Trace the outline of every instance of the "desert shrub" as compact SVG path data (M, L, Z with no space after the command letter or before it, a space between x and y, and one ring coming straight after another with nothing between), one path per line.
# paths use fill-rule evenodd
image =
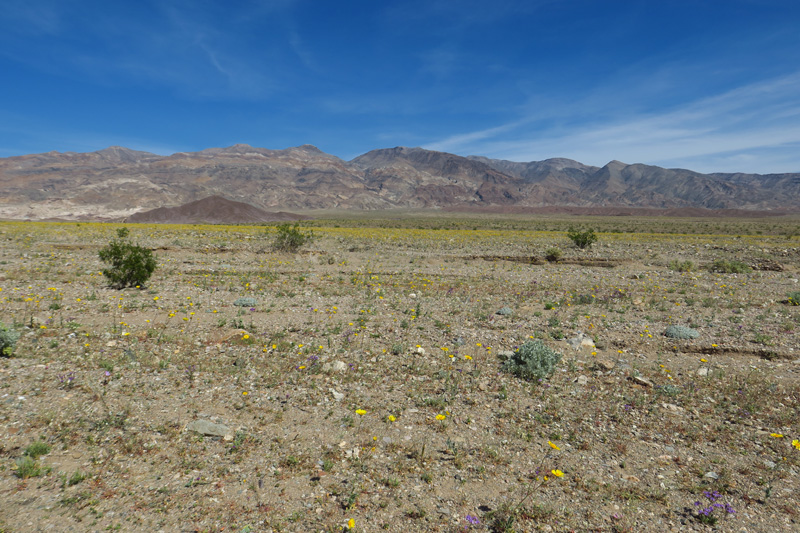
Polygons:
M788 295L788 300L789 304L797 306L798 305L800 305L800 291L793 291L795 292L790 292Z
M567 237L580 249L584 249L588 248L597 241L597 236L592 228L582 231L570 227L567 233Z
M0 356L10 357L12 355L17 342L20 336L20 333L14 329L6 326L0 321Z
M546 250L545 253L545 259L549 262L557 262L561 259L563 254L562 251L558 248L553 247Z
M249 297L243 297L236 299L233 303L234 306L252 308L256 307L258 302L255 298Z
M109 280L112 287L121 288L132 286L142 286L150 277L156 268L157 264L151 250L132 243L128 239L129 232L127 228L120 228L117 232L117 238L113 239L108 245L99 251L99 259L110 266L102 271L103 275Z
M28 456L25 456L16 460L16 476L22 479L28 479L28 478L40 476L47 471L41 467L35 460Z
M716 260L708 267L709 271L719 273L749 273L752 269L747 264L737 260L728 261L721 259Z
M51 449L49 445L45 442L40 440L34 442L25 449L24 455L30 457L34 460L43 455L47 455Z
M664 335L669 338L680 339L694 339L699 337L699 332L691 328L683 326L671 325L666 328Z
M695 266L693 262L689 260L683 261L674 260L669 263L669 268L674 271L681 272L690 272L694 270Z
M504 370L527 380L537 380L544 379L552 375L555 370L556 365L561 361L562 354L550 348L540 340L533 340L525 343L516 350L504 364Z
M305 232L301 230L298 221L293 225L286 223L277 226L277 233L272 244L272 248L277 251L288 252L297 252L303 246L311 242L314 238L313 232L309 230Z

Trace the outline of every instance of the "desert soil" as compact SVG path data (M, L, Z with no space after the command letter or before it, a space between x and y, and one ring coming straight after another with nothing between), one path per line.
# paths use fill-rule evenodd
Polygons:
M380 531L796 531L800 529L800 311L787 296L798 290L800 240L792 236L601 233L591 250L579 250L560 232L325 227L316 229L317 240L296 254L273 252L262 227L129 225L133 239L155 250L159 267L144 288L109 289L96 252L113 237L117 226L100 224L0 223L0 321L21 334L12 356L0 360L0 531ZM535 338L563 355L551 378L528 381L504 370L502 358ZM741 261L755 268L747 274L714 273L707 267L719 259ZM663 334L673 324L697 330L695 339L670 339ZM560 262L544 261L545 251L556 246L564 253Z

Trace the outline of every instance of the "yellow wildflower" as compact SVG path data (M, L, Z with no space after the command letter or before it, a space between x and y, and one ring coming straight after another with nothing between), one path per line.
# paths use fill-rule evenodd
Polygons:
M358 409L354 412L357 414L361 416L365 415L366 413L366 411L362 409Z
M551 470L551 472L554 476L559 477L559 478L564 476L564 473L558 469L553 469L555 470Z
M552 448L559 451L561 450L557 445L550 441L548 441L548 443L550 446Z

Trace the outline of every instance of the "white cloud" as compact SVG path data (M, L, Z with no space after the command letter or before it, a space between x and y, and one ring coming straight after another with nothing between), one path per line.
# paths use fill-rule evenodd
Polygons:
M613 159L659 165L681 166L704 172L800 172L800 155L796 149L800 139L800 73L745 85L714 96L692 101L668 110L615 118L569 115L563 116L561 122L570 126L542 126L535 115L492 128L456 135L431 143L427 147L520 161L540 160L551 157L569 157L585 163L600 166Z

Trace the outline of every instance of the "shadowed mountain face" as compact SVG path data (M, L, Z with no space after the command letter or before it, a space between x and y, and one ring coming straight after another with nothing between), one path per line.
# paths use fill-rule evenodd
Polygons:
M53 152L0 159L0 217L14 219L117 219L161 207L179 207L215 195L266 210L427 208L514 210L555 206L590 208L724 209L800 211L800 174L709 174L613 161L600 168L561 158L525 163L461 156L415 148L401 147L371 151L348 162L308 145L280 150L272 150L241 145L166 156L114 147L91 153Z
M127 218L126 222L137 223L209 224L263 223L267 222L305 220L311 217L284 212L268 212L245 203L232 201L219 196L213 196L176 207L161 207L149 211L139 212Z

